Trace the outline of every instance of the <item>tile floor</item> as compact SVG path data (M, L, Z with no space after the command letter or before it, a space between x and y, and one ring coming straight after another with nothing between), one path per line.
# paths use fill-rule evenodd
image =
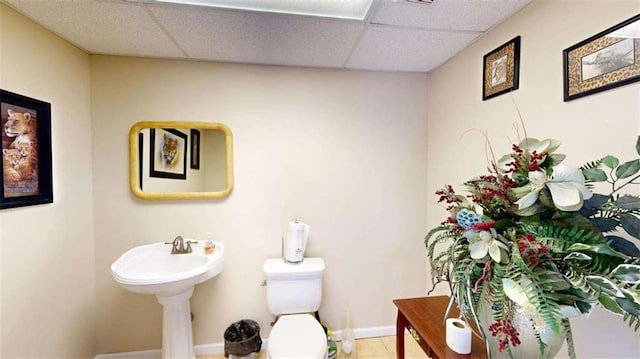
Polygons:
M395 340L394 336L385 337L361 339L356 340L356 350L357 358L362 359L396 359ZM423 359L428 358L410 335L405 335L405 359ZM225 359L224 355L217 355L213 356L203 356L197 358L199 359ZM267 359L266 351L262 350L259 354L255 356L255 359ZM340 342L338 342L339 354L338 358L343 359L352 358L344 355L340 350Z

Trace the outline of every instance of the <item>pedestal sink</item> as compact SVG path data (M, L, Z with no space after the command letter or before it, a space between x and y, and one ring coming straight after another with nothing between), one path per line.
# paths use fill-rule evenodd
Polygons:
M189 300L193 293L195 286L219 274L223 267L223 256L224 248L222 243L215 241L215 249L212 254L205 254L203 241L192 245L192 253L178 254L171 254L171 246L162 242L135 247L127 251L114 262L111 267L112 276L116 282L129 291L142 294L152 294L156 296L158 301L163 307L163 341L162 355L163 359L195 359L195 353L193 348L190 305Z

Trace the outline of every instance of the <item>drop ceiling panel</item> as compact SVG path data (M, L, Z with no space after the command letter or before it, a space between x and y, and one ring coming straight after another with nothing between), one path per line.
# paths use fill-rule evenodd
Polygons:
M463 49L471 42L482 34L476 33L429 31L417 29L401 29L392 27L371 25L366 31L347 64L346 68L387 71L398 71L427 72L440 65Z
M301 16L157 3L146 0L0 0L51 31L91 54L170 58L190 58L213 61L365 70L429 72L459 52L480 36L530 2L532 0L437 0L431 5L415 5L402 0L378 0L371 6L367 21L344 21Z
M29 1L5 0L14 8L28 17L77 46L91 53L105 53L119 55L162 57L182 57L182 53L140 5L123 2L117 3L86 1Z
M158 6L149 6L150 11L175 39L180 46L192 58L232 62L321 67L342 67L359 35L364 27L363 23L355 21L343 21L321 20L304 17L276 14L261 14L228 10L212 10L192 7Z
M416 27L428 29L440 29L470 31L486 31L530 2L530 0L436 0L430 5L410 3L402 0L395 1L382 1L379 9L371 21L375 24L383 24L407 27Z

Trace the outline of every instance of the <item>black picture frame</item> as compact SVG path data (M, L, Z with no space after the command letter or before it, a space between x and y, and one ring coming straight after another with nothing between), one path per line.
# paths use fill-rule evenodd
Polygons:
M640 13L589 38L563 50L563 70L564 98L565 102L625 85L635 82L640 81L640 39L635 35L626 34L634 26L640 26Z
M187 160L186 156L187 148L187 134L175 129L159 128L150 128L150 159L149 163L150 172L149 176L154 177L172 179L177 179L186 180L186 168ZM174 149L171 151L167 151L164 146L171 142L174 146L168 146Z
M139 182L139 186L140 190L143 190L143 178L142 174L144 173L143 169L144 141L144 135L141 131L138 135L139 146L138 147L138 160L139 158L138 164Z
M505 93L519 89L519 72L520 50L521 37L517 36L483 56L483 101L487 100Z
M52 168L51 132L51 104L43 101L8 91L0 89L0 115L2 127L2 174L0 178L0 209L28 206L49 203L53 203Z
M200 169L200 144L201 134L199 130L195 129L191 129L190 134L190 169Z

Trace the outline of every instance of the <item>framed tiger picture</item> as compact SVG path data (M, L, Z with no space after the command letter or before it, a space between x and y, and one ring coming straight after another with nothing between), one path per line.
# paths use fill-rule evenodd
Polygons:
M0 202L0 209L26 206L49 203L53 203L52 172L51 132L51 104L46 102L4 90L0 90L0 116L2 127L2 174L0 178L1 189Z
M187 134L177 129L157 128L150 128L150 177L155 177L186 180L187 148Z

